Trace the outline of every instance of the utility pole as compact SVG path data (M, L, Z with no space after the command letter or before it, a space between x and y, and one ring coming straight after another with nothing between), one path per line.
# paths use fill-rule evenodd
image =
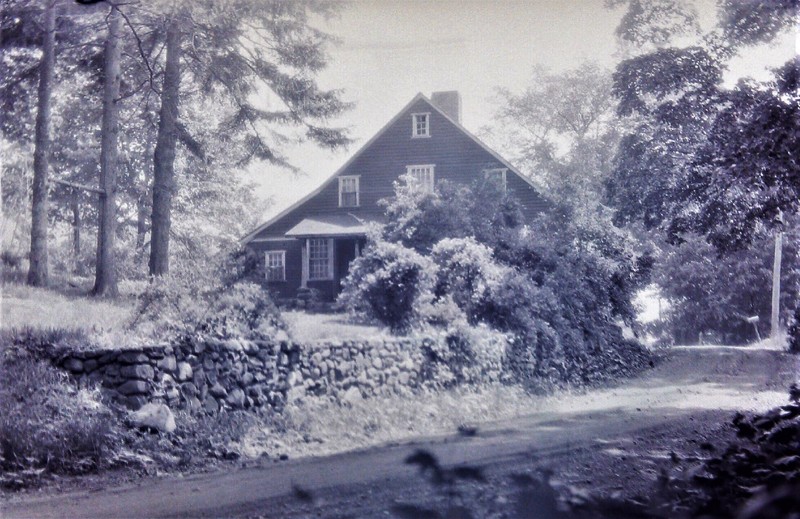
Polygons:
M777 344L779 339L779 317L780 295L780 277L782 250L782 241L783 233L778 230L775 234L774 257L772 287L772 302L771 325L771 338L774 344Z

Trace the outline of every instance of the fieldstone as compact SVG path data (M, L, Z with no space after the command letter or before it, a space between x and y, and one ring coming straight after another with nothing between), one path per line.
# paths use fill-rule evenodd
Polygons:
M275 342L282 343L287 343L291 340L288 334L285 330L278 330L276 333L274 338Z
M213 359L206 357L202 364L204 369L208 371L209 370L213 369L215 364L214 363Z
M206 380L207 380L209 384L216 384L218 380L218 375L216 370L211 370L206 373Z
M240 341L236 339L230 339L221 344L224 348L230 351L240 352L244 349Z
M129 414L128 418L132 425L137 428L154 430L158 432L169 433L173 432L176 428L175 418L169 407L164 404L148 403L143 406L138 410Z
M262 372L261 371L257 371L254 376L255 380L255 381L260 383L263 382L267 380L267 376Z
M192 377L192 381L199 387L205 382L205 371L199 367L195 369Z
M176 358L172 355L168 355L170 356L166 356L159 361L157 365L158 368L164 371L170 372L174 372L177 367L177 363Z
M178 381L185 381L191 379L193 375L193 371L190 364L186 362L181 362L177 364L177 373L176 373Z
M254 381L255 377L252 373L248 372L247 372L243 374L241 381L244 386L246 386L250 385Z
M98 361L94 359L90 359L86 361L85 361L83 366L84 370L84 371L89 372L94 371L98 366Z
M143 406L148 403L148 399L143 395L132 395L124 398L124 405L128 408L132 410L137 410Z
M346 390L341 397L341 401L346 404L353 405L363 400L362 394L359 388L353 386Z
M204 342L200 341L196 341L193 345L193 349L192 350L194 354L198 355L203 352L204 352L206 348L206 344Z
M143 394L147 393L148 386L146 382L141 380L129 380L117 388L117 391L124 395L128 395Z
M379 370L383 368L383 362L381 358L380 357L376 357L375 359L374 357L372 364L374 368Z
M246 399L245 398L245 393L239 388L235 389L227 396L226 401L230 406L236 409L240 409L244 408Z
M410 377L408 373L404 372L401 372L397 377L398 382L402 385L407 385Z
M165 393L165 396L168 400L173 401L177 400L180 398L180 394L179 390L175 387L170 387L172 388L167 389Z
M144 353L133 351L127 351L119 354L117 361L123 364L142 364L148 362L148 357Z
M164 373L161 377L161 382L166 386L172 386L176 384L175 380L170 374Z
M181 384L181 391L185 397L194 397L198 395L199 391L195 384L191 382L188 382Z
M83 361L73 357L66 360L64 364L64 368L73 373L79 373L83 372Z
M199 411L203 405L201 401L195 396L192 396L188 398L187 397L185 407L193 412Z
M220 383L216 383L209 388L209 393L213 396L219 398L223 398L228 395L227 391Z
M206 412L210 414L216 414L219 410L219 405L217 401L213 397L209 395L204 400L203 406Z
M159 347L148 348L147 353L150 358L155 360L162 359L165 355L163 348Z
M154 369L148 364L136 364L132 365L124 366L120 369L120 374L124 377L145 380L152 380L154 377Z
M108 352L99 357L98 362L101 364L107 364L111 362L116 360L118 356L118 352Z

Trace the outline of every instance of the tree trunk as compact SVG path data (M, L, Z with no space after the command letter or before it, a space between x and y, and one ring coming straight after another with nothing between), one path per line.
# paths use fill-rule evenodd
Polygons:
M74 271L76 275L83 275L83 267L80 260L81 250L81 217L79 201L79 194L77 191L73 191L72 206L72 213L73 219L72 223L73 229L73 247Z
M32 202L32 212L30 254L30 263L27 281L31 286L46 286L48 282L48 246L47 242L48 226L48 177L50 145L51 103L55 56L55 6L53 0L45 0L43 52L39 69L38 104L35 128L34 172Z
M174 163L176 150L178 107L180 79L181 37L180 24L173 20L167 28L165 73L161 101L160 119L154 157L153 203L151 221L151 245L149 263L149 274L159 276L169 272L169 235L171 223L171 203L175 188L174 175Z
M121 55L120 38L120 15L117 8L112 6L108 21L108 36L105 44L104 71L103 114L101 134L101 174L100 185L103 192L100 196L96 276L93 295L115 297L118 293L115 265L114 248L116 225L116 198L118 143L118 101L120 85L120 59Z

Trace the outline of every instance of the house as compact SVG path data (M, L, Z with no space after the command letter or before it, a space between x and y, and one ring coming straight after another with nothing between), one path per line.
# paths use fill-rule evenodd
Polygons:
M294 297L300 287L317 289L324 299L331 300L339 293L341 281L346 277L350 263L365 245L367 223L381 219L383 212L377 201L394 195L393 183L404 173L416 177L423 188L432 190L436 182L443 180L470 183L482 176L493 176L518 199L526 217L532 217L545 208L545 202L528 179L513 166L484 144L461 125L461 100L458 91L434 92L430 99L422 94L417 95L337 171L317 189L243 238L241 242L260 256L268 286L282 298Z

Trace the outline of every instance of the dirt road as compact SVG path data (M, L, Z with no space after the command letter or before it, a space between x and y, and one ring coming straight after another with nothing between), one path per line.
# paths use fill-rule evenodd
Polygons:
M469 437L456 435L326 457L265 463L236 470L178 478L149 479L130 486L39 497L16 497L0 505L1 517L157 517L180 516L337 517L387 517L390 506L397 503L435 504L441 497L402 460L420 447L433 452L445 466L467 463L482 468L489 481L488 487L475 490L481 499L498 499L509 475L545 466L552 468L559 480L598 492L646 493L666 459L680 457L693 460L701 456L698 445L725 432L725 424L733 410L763 410L786 402L786 388L799 372L798 358L781 352L720 347L672 349L654 369L618 387L583 394L547 398L538 413L509 421L481 425L477 434ZM314 499L298 498L297 487L307 490Z

